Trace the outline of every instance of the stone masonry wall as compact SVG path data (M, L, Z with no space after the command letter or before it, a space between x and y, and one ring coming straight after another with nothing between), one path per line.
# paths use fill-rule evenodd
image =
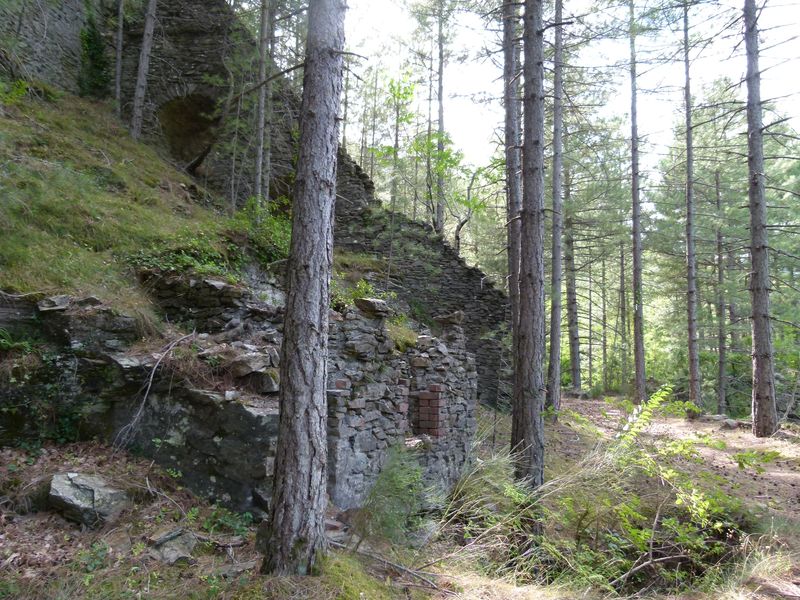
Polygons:
M4 50L10 54L25 76L43 81L72 92L77 92L81 52L80 32L87 24L86 2L82 0L63 0L56 2L33 2L18 0L4 0L0 5L0 50ZM93 1L89 4L99 7L99 2Z
M139 337L136 320L114 312L95 298L78 299L62 296L35 301L0 296L0 322L5 328L46 340L48 360L14 385L3 384L0 406L19 416L0 423L0 444L33 435L38 424L26 418L35 407L72 425L80 438L95 437L127 445L179 473L182 482L198 494L231 507L263 516L268 508L279 416L278 404L282 306L260 300L270 283L262 277L258 289L200 277L161 276L149 271L142 278L171 320L184 322L196 332L176 352L166 346L131 352L131 346ZM475 429L476 377L473 360L465 350L463 334L456 328L441 339L423 337L420 347L399 353L385 328L389 309L382 300L359 300L359 307L332 314L329 361L329 491L333 502L343 509L361 506L392 448L416 436L425 480L445 491L463 468ZM430 395L436 395L436 415L430 415Z
M329 490L332 500L339 508L346 509L358 506L363 502L393 447L404 445L420 446L418 454L425 482L443 492L447 491L459 476L467 460L476 425L474 416L477 400L477 377L472 356L466 352L464 333L454 326L442 341L428 336L420 337L417 347L398 354L386 328L385 319L389 314L388 307L382 301L364 300L359 302L359 309L346 312L342 319L333 323L330 345L329 374Z

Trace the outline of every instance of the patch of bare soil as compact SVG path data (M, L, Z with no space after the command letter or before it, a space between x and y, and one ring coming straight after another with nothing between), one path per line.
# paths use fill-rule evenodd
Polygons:
M180 486L180 480L161 470L150 461L137 458L104 445L83 443L64 446L48 446L32 452L10 448L0 449L0 598L183 598L190 588L204 593L222 585L225 577L254 570L256 555L252 529L242 530L240 536L226 529L231 522L228 515L197 499ZM54 473L67 471L99 476L115 487L126 491L133 504L108 525L93 530L67 520L46 505L50 482ZM194 533L198 542L192 557L170 567L153 553L153 540L163 533L182 529Z

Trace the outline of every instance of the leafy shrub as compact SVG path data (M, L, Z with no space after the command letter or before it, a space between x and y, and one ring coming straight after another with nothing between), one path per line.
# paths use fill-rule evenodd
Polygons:
M289 254L292 228L289 199L281 197L269 203L268 208L262 208L257 199L251 198L244 207L232 217L229 224L228 235L232 242L243 244L263 266L287 258Z
M340 272L335 272L331 284L331 307L339 311L343 311L348 307L353 305L356 299L367 298L374 298L391 299L397 297L393 292L387 293L376 290L372 284L363 278L358 280L355 284L348 283L345 276Z
M0 327L0 351L5 352L19 352L25 354L33 353L34 347L33 343L27 340L15 340L10 333L5 329Z
M633 412L613 443L597 445L577 466L560 473L533 492L513 480L513 457L506 452L475 461L474 466L456 486L444 516L451 533L468 549L469 565L480 565L489 575L511 575L518 579L543 583L561 583L599 588L609 592L634 592L646 586L665 589L681 588L702 578L711 569L733 568L733 560L741 556L748 520L739 503L719 491L716 486L701 487L702 477L680 471L676 465L696 455L695 442L654 444L642 435L656 414L668 412L686 415L686 404L673 402L666 387Z
M202 525L203 529L210 534L221 532L243 536L247 534L253 521L252 514L248 512L239 514L230 511L222 507L214 506L210 515L205 518Z

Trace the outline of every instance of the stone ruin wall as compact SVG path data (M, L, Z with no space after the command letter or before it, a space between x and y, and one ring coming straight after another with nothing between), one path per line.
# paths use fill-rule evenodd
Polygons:
M79 301L64 296L37 308L28 301L0 300L0 327L38 332L61 350L28 383L5 390L0 405L9 407L49 399L57 403L57 410L77 417L81 437L120 441L142 405L144 409L129 440L130 447L181 473L181 481L198 494L237 509L263 516L268 507L279 419L278 400L282 307L257 299L253 289L209 279L145 274L144 282L170 318L192 324L200 333L191 341L198 358L221 369L215 386L203 385L202 377L189 383L166 362L157 373L144 405L142 388L163 351L130 352L130 345L139 337L135 319L117 314L94 299ZM329 379L329 491L332 500L341 510L361 506L393 446L414 444L425 482L444 492L455 482L468 458L475 427L477 377L472 356L464 348L464 335L459 325L449 325L443 338L421 337L417 348L398 353L385 327L389 313L382 301L367 302L340 315L333 313L330 336ZM23 416L0 425L0 444L32 434L32 423Z
M82 0L63 0L56 2L31 2L23 0L6 0L0 3L0 50L6 51L13 57L15 66L21 68L21 75L42 81L74 93L78 91L78 77L81 59L81 46L80 33L87 23L86 1ZM93 1L89 4L99 7L99 2Z

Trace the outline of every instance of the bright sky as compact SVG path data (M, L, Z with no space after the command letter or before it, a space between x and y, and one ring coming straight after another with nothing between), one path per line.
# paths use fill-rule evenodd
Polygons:
M468 163L483 164L491 156L502 119L502 108L498 100L490 104L474 102L470 97L477 94L499 96L502 88L500 69L490 62L470 60L462 64L451 63L445 70L445 126L452 136L456 146L464 152ZM759 22L761 33L762 98L777 99L779 111L792 118L793 128L800 130L800 17L800 4L793 0L769 0ZM399 2L390 0L350 0L347 21L347 44L350 50L366 56L392 72L399 72L401 57L399 51L386 49L399 47L399 40L410 39L415 25ZM640 131L648 142L651 155L645 158L645 164L652 167L672 137L672 129L682 109L683 65L677 64L649 69L641 65L639 85L642 91L640 106ZM705 85L724 74L735 80L743 78L745 67L743 42L740 24L731 33L692 55L693 94L697 96ZM495 48L496 35L485 30L476 16L462 16L451 30L455 37L452 47L456 53L467 51L475 53L484 47ZM734 18L741 15L741 1L721 0L712 15L699 8L690 12L692 34L699 37L717 27L709 18ZM618 43L607 43L593 49L591 54L583 59L600 65L627 59L627 41ZM608 108L610 113L627 115L629 108L629 90L626 70L620 68L618 93ZM657 44L664 45L672 40L667 33Z

